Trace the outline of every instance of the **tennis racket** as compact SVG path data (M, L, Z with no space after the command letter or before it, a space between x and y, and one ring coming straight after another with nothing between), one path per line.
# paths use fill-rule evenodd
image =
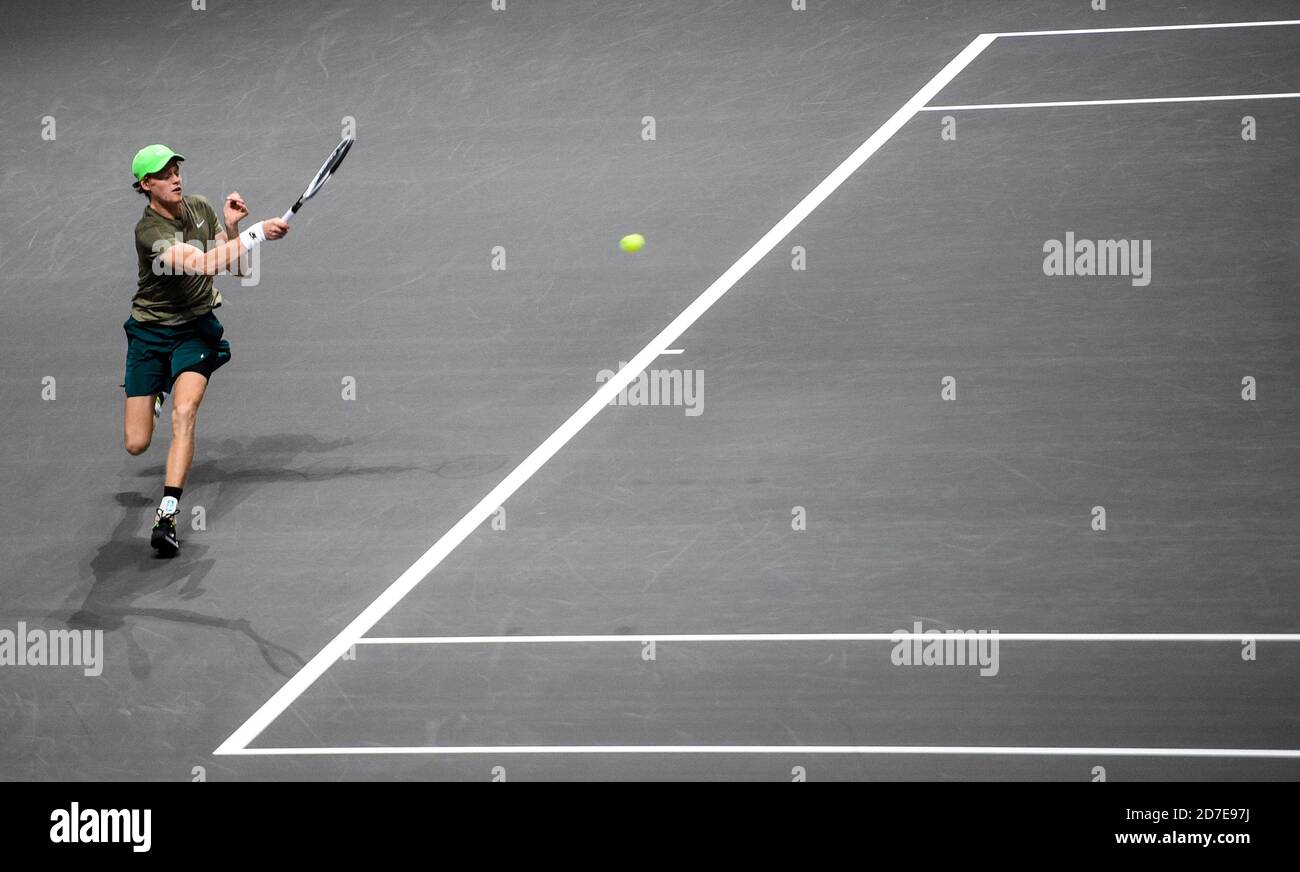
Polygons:
M281 218L286 222L290 222L306 201L315 196L324 186L343 161L355 140L349 137L342 140L335 148L306 189L291 208Z

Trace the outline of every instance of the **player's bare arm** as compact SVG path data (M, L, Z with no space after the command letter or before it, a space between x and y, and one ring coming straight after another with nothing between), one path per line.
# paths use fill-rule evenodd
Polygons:
M289 225L279 218L268 218L243 233L236 233L235 237L206 252L188 243L180 243L170 246L159 256L161 265L171 272L214 276L238 266L239 256L252 248L250 236L245 236L260 227L264 240L279 240L288 232Z

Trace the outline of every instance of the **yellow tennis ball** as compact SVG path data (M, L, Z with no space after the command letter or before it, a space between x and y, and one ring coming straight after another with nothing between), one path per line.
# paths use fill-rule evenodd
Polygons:
M640 234L631 234L623 237L620 241L620 247L624 252L633 253L637 252L642 249L645 243L645 238Z

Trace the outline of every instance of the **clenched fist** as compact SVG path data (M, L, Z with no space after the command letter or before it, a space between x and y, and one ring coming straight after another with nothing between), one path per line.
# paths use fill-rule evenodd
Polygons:
M238 192L231 192L225 199L223 213L226 228L236 228L241 220L249 215L246 205Z

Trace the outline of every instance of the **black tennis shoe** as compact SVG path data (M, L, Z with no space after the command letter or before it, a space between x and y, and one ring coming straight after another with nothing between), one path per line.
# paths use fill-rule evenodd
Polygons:
M156 520L152 530L151 541L151 547L158 552L159 556L172 557L178 552L179 546L176 521L176 513L164 514L160 507L156 512Z

